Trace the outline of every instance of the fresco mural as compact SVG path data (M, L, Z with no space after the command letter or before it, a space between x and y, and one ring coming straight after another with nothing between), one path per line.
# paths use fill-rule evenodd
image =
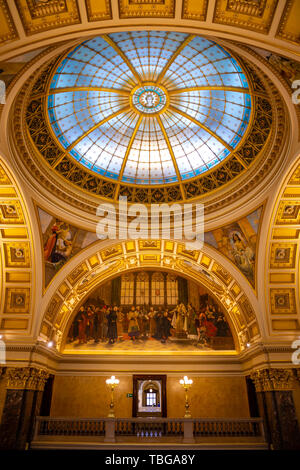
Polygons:
M62 267L65 263L85 247L98 240L96 233L89 232L85 230L80 229L54 217L38 207L38 213L43 241L43 252L45 271L45 286L47 286L54 276Z
M90 351L126 351L130 350L147 351L190 351L213 350L234 350L234 341L225 314L217 303L207 292L203 286L197 287L197 299L195 295L195 283L193 296L194 304L190 301L188 281L172 275L173 286L163 281L161 286L157 280L153 281L155 285L147 278L148 273L140 273L132 278L132 296L127 282L131 282L127 275L123 275L109 283L97 289L79 309L70 327L65 348L65 352L86 350ZM151 278L156 279L163 274L152 272ZM140 274L146 274L146 281L142 282ZM162 298L169 301L159 305ZM173 294L178 294L175 302ZM170 298L175 304L170 304Z
M262 206L253 212L235 222L209 232L206 232L204 236L204 241L215 248L222 253L234 263L246 277L253 287L255 287L255 274L256 252L256 246L262 210Z

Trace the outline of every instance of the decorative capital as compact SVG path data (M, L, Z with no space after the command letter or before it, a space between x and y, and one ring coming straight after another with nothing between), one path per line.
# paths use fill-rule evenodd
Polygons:
M300 368L296 369L294 369L295 374L295 378L300 382Z
M7 379L7 389L22 389L43 391L45 383L49 376L49 373L44 369L39 369L27 367L22 368L9 368L6 375Z
M294 383L292 370L288 369L264 369L262 370L257 370L251 373L250 377L253 381L257 392L274 391L283 391L292 390L294 387Z

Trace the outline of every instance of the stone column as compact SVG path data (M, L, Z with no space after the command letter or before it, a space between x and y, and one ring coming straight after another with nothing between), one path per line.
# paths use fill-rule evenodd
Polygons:
M294 378L292 370L288 369L279 369L265 369L254 371L250 377L254 381L260 415L264 419L265 431L270 447L277 450L282 449L300 449L300 434L292 392L294 385Z
M25 449L30 441L32 435L35 417L39 414L42 396L45 383L49 375L47 370L28 367L22 368L8 368L5 375L6 381L6 394L1 423L0 428L0 449L4 450L15 449Z

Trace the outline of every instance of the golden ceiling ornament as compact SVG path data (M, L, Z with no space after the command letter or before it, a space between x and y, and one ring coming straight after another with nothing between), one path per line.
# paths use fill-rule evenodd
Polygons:
M149 1L141 0L119 0L119 11L120 19L133 18L150 18L152 17L173 18L175 14L175 0L147 0Z
M300 40L299 29L298 25L299 9L299 0L287 0L282 16L280 20L276 36L284 40L299 44Z
M272 23L274 14L277 4L277 0L216 0L213 22L217 23L224 24L255 31L266 34L268 33Z
M7 0L0 0L0 18L1 24L0 43L4 43L10 41L18 39L18 34L16 26L14 22L10 11L8 7Z
M27 35L35 34L39 32L46 31L59 27L81 23L78 5L76 0L53 0L49 1L23 0L16 0L16 5L21 18L22 23Z

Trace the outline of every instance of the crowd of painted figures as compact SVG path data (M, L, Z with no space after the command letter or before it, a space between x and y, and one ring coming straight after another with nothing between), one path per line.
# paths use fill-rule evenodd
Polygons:
M103 342L114 343L118 341L130 340L135 341L158 340L164 343L171 340L180 339L188 339L204 346L210 345L214 336L229 336L230 332L228 324L222 312L214 304L208 303L197 310L190 304L179 303L174 309L148 307L144 306L134 306L126 313L122 307L104 305L100 306L90 305L81 306L71 326L68 338L70 342L76 341L81 344L92 342L96 343Z

